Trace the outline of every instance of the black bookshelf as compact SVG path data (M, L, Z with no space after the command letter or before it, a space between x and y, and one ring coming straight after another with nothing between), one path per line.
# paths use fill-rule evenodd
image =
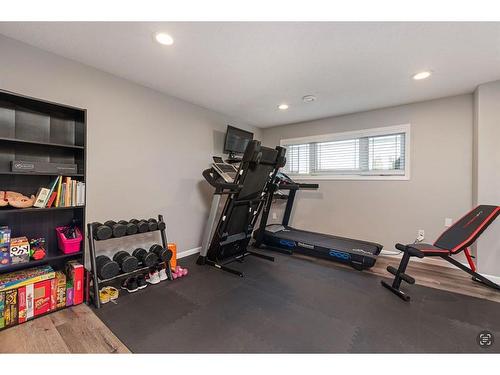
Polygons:
M77 174L64 174L82 182L86 182L86 110L33 98L6 91L0 90L0 190L18 192L28 196L35 195L40 187L50 187L58 174L11 172L11 161L27 161L77 164ZM45 237L47 255L43 260L5 266L0 266L0 274L47 264L56 269L61 269L68 260L73 259L85 264L84 240L82 240L80 253L64 254L58 249L55 227L66 225L74 218L80 221L82 234L85 239L85 205L82 206L42 208L26 208L0 207L0 226L6 225L10 228L12 237L25 236L30 239Z

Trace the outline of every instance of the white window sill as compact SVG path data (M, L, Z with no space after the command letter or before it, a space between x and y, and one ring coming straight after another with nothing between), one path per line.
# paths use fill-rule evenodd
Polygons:
M322 180L348 180L371 181L369 180L378 181L384 181L388 180L399 181L406 181L410 180L410 177L401 175L373 176L348 175L326 176L318 176L296 175L287 173L287 175L291 177L294 181Z

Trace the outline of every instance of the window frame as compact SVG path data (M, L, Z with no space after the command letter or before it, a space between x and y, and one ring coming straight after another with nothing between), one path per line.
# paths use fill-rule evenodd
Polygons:
M310 175L290 173L283 169L287 173L296 180L410 180L411 162L410 152L411 140L411 123L398 125L381 127L360 130L326 134L293 138L280 139L280 146L285 147L285 145L303 144L315 142L324 142L348 140L357 138L382 136L403 133L405 134L405 165L404 174L393 174L395 171L387 171L387 174L339 174L335 173Z

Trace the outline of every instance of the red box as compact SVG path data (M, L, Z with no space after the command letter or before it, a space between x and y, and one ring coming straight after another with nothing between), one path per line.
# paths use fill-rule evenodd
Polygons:
M24 323L27 319L27 306L26 301L27 303L26 292L26 286L21 286L23 287L18 288L18 322L19 324Z
M51 307L51 279L49 280L42 281L34 284L34 316L38 316L45 313L49 312Z
M73 294L73 305L76 305L82 303L84 298L84 268L81 264L76 261L71 261L67 263L67 276L72 279L74 289Z

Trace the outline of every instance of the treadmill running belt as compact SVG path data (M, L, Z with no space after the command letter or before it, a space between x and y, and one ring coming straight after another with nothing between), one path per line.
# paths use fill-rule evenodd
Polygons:
M353 248L362 250L365 254L363 255L377 257L379 250L379 245L373 243L357 240L341 237L295 229L290 227L274 234L281 238L318 246L334 249L341 251L351 252Z
M363 269L372 267L375 263L378 255L382 249L382 245L366 241L301 230L276 224L271 224L266 227L263 239L263 244L272 248L278 248L292 252L300 252L309 255L350 264L352 266L357 269Z

